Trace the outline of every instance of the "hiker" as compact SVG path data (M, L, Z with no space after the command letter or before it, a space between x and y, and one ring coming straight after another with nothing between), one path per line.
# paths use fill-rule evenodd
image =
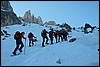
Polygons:
M59 39L58 37L58 42L60 42L60 38L62 42L63 40L62 33L64 32L60 31L62 30L58 31L58 35Z
M56 43L58 43L58 39L57 41L58 37L58 31L56 31L58 30L54 31L54 36L56 40Z
M31 41L32 43L32 47L34 45L34 41L33 37L36 38L32 33L31 31L28 35L29 41L29 47L31 47Z
M26 38L24 36L25 33L23 32L19 33L21 32L17 31L14 36L14 38L16 41L16 47L12 53L15 55L16 55L16 51L19 50L21 53L22 51L22 47L23 49L24 45L22 41L22 38L26 40ZM21 43L21 47L20 45ZM20 47L19 48L19 46L20 46Z
M53 37L54 33L52 28L50 32L49 30L49 37L51 41L51 44L53 44Z
M63 38L66 42L67 41L67 37L68 33L65 29L63 32Z
M44 44L46 38L46 44L48 44L48 40L47 33L48 33L45 28L43 31L42 29L41 35L43 39L42 43L42 47L45 47Z
M8 31L3 30L3 31L5 34L10 36L11 35L6 32Z

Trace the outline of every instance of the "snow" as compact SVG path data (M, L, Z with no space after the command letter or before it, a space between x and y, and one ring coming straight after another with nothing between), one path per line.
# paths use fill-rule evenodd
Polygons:
M1 11L11 12L10 11L12 10L7 10L1 9Z
M69 35L73 37L68 37L68 41L64 41L62 42L56 43L55 38L54 39L54 44L52 45L48 45L44 44L47 46L43 48L41 47L42 39L42 38L40 34L43 29L47 29L45 30L49 31L49 28L44 27L37 24L29 24L26 26L19 25L7 26L9 28L3 27L1 27L1 30L5 30L12 35L8 37L6 37L6 40L2 40L3 36L1 36L1 66L99 66L99 51L97 51L99 47L99 32L96 30L95 29L93 33L85 34L83 32L79 31L80 32L74 31L70 32ZM27 39L26 42L26 49L25 56L23 51L20 55L12 57L10 56L16 45L15 46L15 41L13 37L15 32L17 31L18 29L20 32L24 31L25 33L25 37L29 36L28 35L28 34L30 31L36 36L38 41L37 41L33 47L28 47L29 42L27 37ZM72 38L76 37L76 41L72 42L73 43L69 42L67 42ZM59 58L61 62L61 64L56 63ZM23 42L25 46L25 41L23 38ZM50 44L50 39L49 42ZM24 47L23 50L24 52ZM17 52L19 52L18 50Z

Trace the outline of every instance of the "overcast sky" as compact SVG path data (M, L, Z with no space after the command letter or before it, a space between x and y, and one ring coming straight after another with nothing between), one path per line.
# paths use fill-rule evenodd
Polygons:
M70 25L74 27L75 25L75 27L84 26L85 23L89 23L94 26L94 25L99 26L99 1L10 1L11 6L13 7L13 11L18 15L16 16L24 16L24 13L29 10L31 10L31 13L34 14L35 17L41 16L41 17L43 21L43 23L46 22L51 21L55 21L55 22L60 24L64 23L68 23Z

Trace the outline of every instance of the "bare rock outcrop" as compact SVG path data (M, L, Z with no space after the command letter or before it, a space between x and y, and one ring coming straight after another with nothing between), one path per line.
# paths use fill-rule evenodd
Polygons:
M1 1L1 27L4 26L12 25L17 24L21 24L21 23L17 16L13 11L13 8L11 6L9 1Z

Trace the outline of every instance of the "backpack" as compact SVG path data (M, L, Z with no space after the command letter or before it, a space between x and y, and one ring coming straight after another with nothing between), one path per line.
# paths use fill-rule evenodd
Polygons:
M28 36L28 38L34 37L35 36L31 33L29 33Z
M49 37L52 37L53 35L53 31L49 31Z
M17 31L14 36L14 38L15 40L19 38L20 34L20 33L21 32Z

